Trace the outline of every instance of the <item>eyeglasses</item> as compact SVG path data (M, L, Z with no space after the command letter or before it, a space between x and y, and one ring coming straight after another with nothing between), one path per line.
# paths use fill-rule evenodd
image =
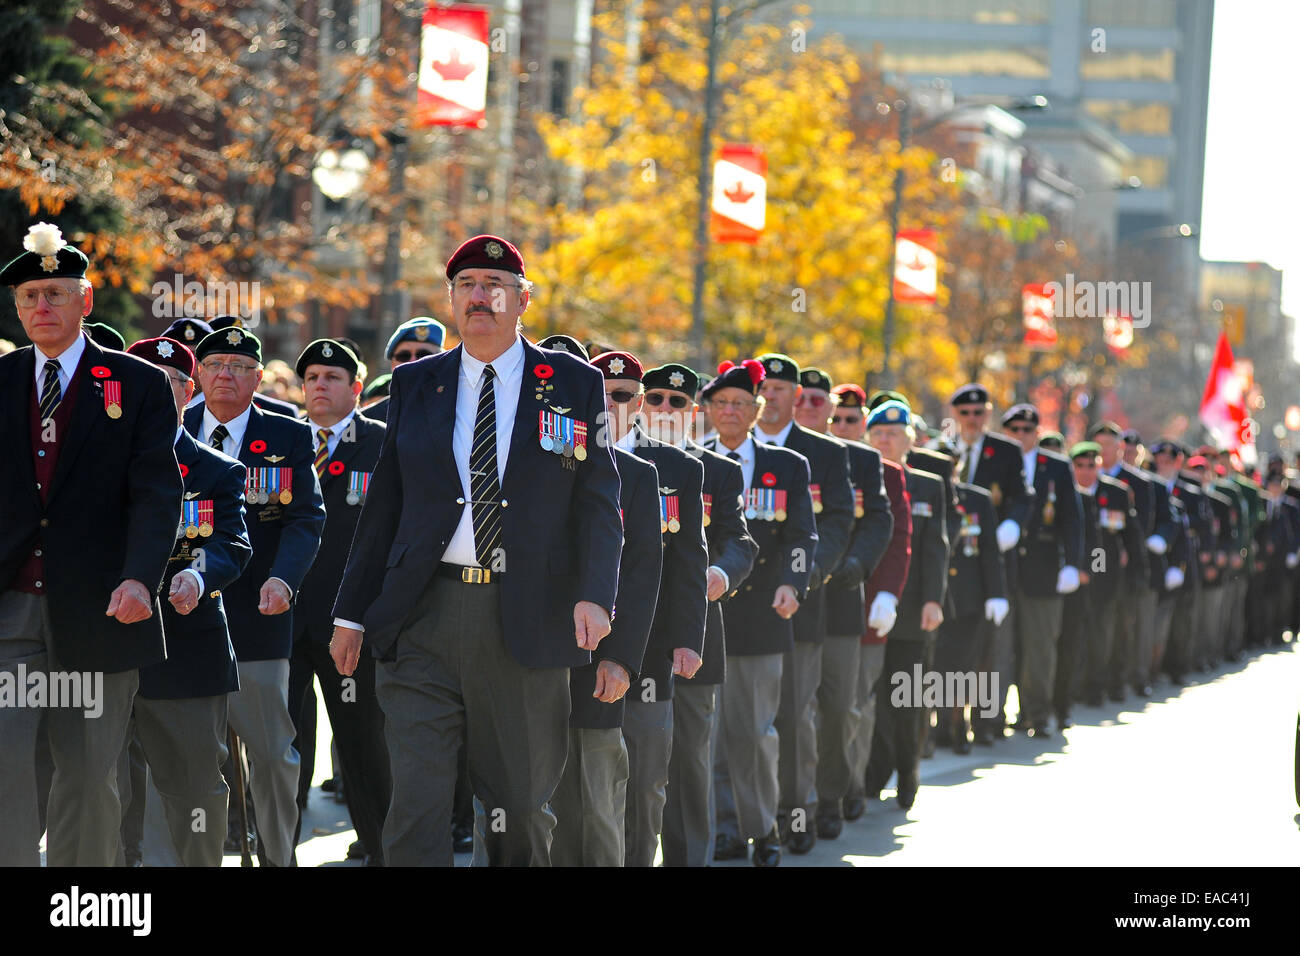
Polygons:
M1011 434L1016 434L1029 433L1035 431L1037 426L1029 425L1006 425L1006 431Z
M713 407L723 410L732 410L741 411L754 406L758 403L751 400L721 400L713 399L709 404Z
M507 288L521 289L519 283L504 282L494 279L489 279L478 281L467 277L453 281L452 287L455 292L461 294L471 294L477 286L481 286L488 295L493 295L502 291Z
M80 290L72 290L61 287L51 287L53 288L21 289L15 290L14 295L16 303L23 308L31 308L36 306L42 296L51 307L59 307L70 303L75 295L79 294Z
M833 424L855 425L863 421L860 415L834 415L831 420Z
M983 417L986 413L987 409L977 406L975 407L961 407L957 409L958 415L962 417Z
M810 406L814 408L819 408L827 402L825 396L817 396L805 394L801 394L797 404Z
M402 363L427 357L438 353L434 351L426 350L421 350L411 351L403 350L392 353L392 361Z
M261 366L242 363L224 362L204 362L201 367L210 374L215 375L224 370L237 377L248 376Z
M692 402L687 396L678 394L669 395L665 395L661 393L647 393L645 399L647 404L653 407L659 407L666 401L672 408L680 410L686 408Z
M636 396L640 394L638 391L634 391L623 389L617 389L607 393L607 397L611 399L618 404L625 404L633 400Z
M168 373L168 378L173 385L182 387L193 380L190 377L179 374L175 375Z

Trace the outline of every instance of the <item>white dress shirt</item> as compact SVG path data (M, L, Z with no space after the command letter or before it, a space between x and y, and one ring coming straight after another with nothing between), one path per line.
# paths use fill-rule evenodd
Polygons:
M1029 488L1033 488L1035 477L1035 471L1037 460L1037 448L1028 452L1023 453L1023 457L1026 479L1026 484Z
M224 424L229 436L223 441L222 453L238 458L243 445L243 440L251 415L251 405L229 422L221 423L214 415L205 404L200 435L200 442L211 447L211 434L219 424Z
M743 475L744 487L747 489L751 487L753 478L755 452L753 439L747 436L743 443L734 450L727 448L720 439L716 442L718 453L726 457L734 452L739 457Z
M754 436L763 443L777 445L783 447L794 425L793 418L787 425L778 432L774 434L770 434L766 432L760 427L756 425L754 429Z
M443 562L466 566L480 566L476 554L472 514L469 462L472 450L474 426L486 363L475 358L462 347L453 438L453 452L465 500L460 521L442 557ZM524 353L522 339L516 336L514 344L490 363L495 373L493 384L496 421L498 482L503 482L523 375Z
M82 334L62 353L56 357L47 356L38 346L33 346L35 358L34 372L37 398L41 395L44 386L45 364L52 359L58 364L61 395L66 395L73 375L85 350L86 338Z
M191 567L182 570L180 573L188 573L193 575L198 584L200 599L204 592L204 580L200 572ZM184 427L179 425L174 437L174 444L179 441L180 437L184 432Z
M960 458L965 461L965 471L962 480L967 483L973 483L984 441L984 433L981 433L974 443L968 445L959 438L957 449Z
M356 413L355 409L338 422L331 426L324 426L310 419L306 419L312 430L313 454L318 450L318 443L317 434L320 429L328 427L332 432L328 440L328 456L333 457L344 433L349 426Z

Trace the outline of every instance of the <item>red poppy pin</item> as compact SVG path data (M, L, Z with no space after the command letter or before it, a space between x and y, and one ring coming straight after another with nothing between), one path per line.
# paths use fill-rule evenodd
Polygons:
M777 480L775 474L768 472L761 475L761 483L767 487L772 487L775 485Z
M533 371L536 377L543 380L551 378L555 372L550 365L544 364L540 364L535 367Z
M1037 457L1037 464L1044 464L1047 460L1045 455L1039 454Z
M265 451L267 447L265 441L258 439L260 440L255 440L250 443L249 448L250 452L255 453L261 453Z
M1099 497L1099 506L1105 507L1108 503L1108 499L1104 497Z
M344 465L342 461L335 460L330 463L327 470L328 470L329 474L336 476L341 475L344 471Z
M994 448L991 446L985 446L982 453L984 458L989 458L993 457L994 453Z
M183 463L179 463L180 474L182 478L187 477L189 471L188 466Z
M92 375L97 378L108 378L112 373L109 368L102 366L94 366L91 370Z

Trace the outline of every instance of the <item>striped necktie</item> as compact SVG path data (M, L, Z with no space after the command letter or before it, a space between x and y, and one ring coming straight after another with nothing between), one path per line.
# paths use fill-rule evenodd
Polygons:
M223 424L218 424L213 430L210 436L210 446L219 451L224 451L224 441L229 436L229 432Z
M480 567L492 567L494 553L497 549L501 538L501 528L499 502L500 492L498 474L495 401L493 382L496 373L490 364L484 370L475 422L469 468L476 556Z
M59 368L58 362L51 360L47 360L44 367L44 381L40 399L40 415L42 422L50 419L63 398L58 376Z
M314 461L314 467L319 479L324 477L326 463L329 456L328 444L333 430L325 427L317 430L318 444Z

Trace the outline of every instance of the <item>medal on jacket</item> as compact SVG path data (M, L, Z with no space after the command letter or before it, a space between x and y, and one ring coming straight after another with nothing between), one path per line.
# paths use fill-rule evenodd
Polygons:
M260 483L261 469L253 468L249 468L247 472L246 484L245 499L249 504L257 504L261 503L261 490Z
M1056 495L1054 488L1054 481L1049 481L1048 486L1048 493L1042 509L1042 520L1044 525L1053 525L1054 521Z
M539 412L539 445L543 451L552 452L554 439L554 414L542 409Z
M997 482L992 482L989 489L991 499L995 508L1000 507L1003 498L1000 486Z
M197 501L198 535L205 538L212 535L214 528L214 503L212 499Z
M191 500L182 502L183 514L184 533L186 538L192 539L198 536L199 533L198 500Z
M587 457L587 424L584 422L576 422L575 420L573 438L574 443L572 451L573 457L579 461L584 461Z
M712 495L707 493L702 495L703 511L703 527L709 527L711 520Z
M103 382L104 388L104 399L106 414L112 419L118 419L122 416L121 399L121 381L106 380Z
M574 455L575 439L575 420L566 416L563 420L564 426L564 441L561 450L562 455L566 458L572 458Z
M976 517L958 504L958 509L961 516L961 527L958 535L963 539L963 556L968 557L978 556L978 536L981 530Z
M346 496L347 503L352 506L364 502L367 492L372 473L353 471L348 474L348 485L349 489Z
M292 494L291 490L293 473L292 468L279 468L274 470L280 474L276 484L279 489L279 500L281 504L288 505L292 500Z
M661 533L675 533L680 530L679 505L679 497L675 494L665 494L671 489L661 489Z
M855 487L853 488L854 506L854 518L861 518L865 515L864 494L862 489Z
M787 492L784 490L772 489L773 503L771 514L778 522L783 522L787 517L786 503L787 501Z
M818 514L822 512L824 507L822 503L820 487L818 484L810 484L809 489L812 500L812 508L814 513Z

